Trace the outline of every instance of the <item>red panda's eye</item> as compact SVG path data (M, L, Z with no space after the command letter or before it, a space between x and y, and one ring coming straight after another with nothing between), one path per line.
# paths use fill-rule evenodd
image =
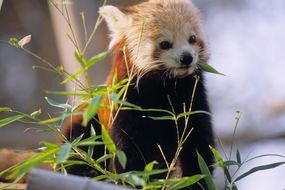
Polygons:
M190 44L195 44L197 41L197 37L195 35L191 35L188 41L189 41Z
M160 48L164 50L166 50L172 48L173 45L169 42L167 41L162 41L160 44Z

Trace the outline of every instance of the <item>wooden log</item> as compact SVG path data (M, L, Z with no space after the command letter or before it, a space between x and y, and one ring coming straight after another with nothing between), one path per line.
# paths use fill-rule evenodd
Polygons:
M51 172L43 170L37 169L33 169L35 170L32 170L29 176L27 190L92 190L96 189L101 190L131 190L127 188L122 188L122 187L102 182L98 182L91 179L92 178L81 177L70 175L63 175L59 173Z
M14 184L4 183L0 183L0 189L3 190L26 190L26 184Z

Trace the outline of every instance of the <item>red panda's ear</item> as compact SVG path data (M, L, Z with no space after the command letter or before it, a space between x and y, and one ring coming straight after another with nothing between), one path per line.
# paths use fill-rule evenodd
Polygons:
M126 13L122 11L118 8L114 6L109 5L105 5L107 6L104 6L99 9L99 13L105 20L111 33L111 38L112 38L110 43L109 48L112 48L118 41L120 37L131 25L131 20L132 22L131 16L130 14L126 14Z

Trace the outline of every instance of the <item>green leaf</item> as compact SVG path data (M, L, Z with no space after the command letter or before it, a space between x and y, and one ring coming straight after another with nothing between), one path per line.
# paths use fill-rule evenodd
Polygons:
M68 143L64 143L66 144L61 145L59 152L57 154L57 163L61 163L69 158L69 156L72 146L72 144Z
M156 116L158 117L152 116L142 116L145 118L149 118L153 120L170 120L174 121L176 119L172 116Z
M78 145L81 141L82 137L83 139L84 134L85 133L82 134L72 141L72 143L74 146Z
M65 109L69 110L73 107L71 105L67 104L61 104L47 97L45 97L45 98L49 105L56 107Z
M100 53L94 56L87 61L86 66L89 67L102 60L106 58L109 53L109 51L105 51L105 52Z
M39 110L35 111L34 112L30 114L30 116L35 117L39 116L42 112L40 108Z
M144 171L147 172L152 171L154 167L154 165L158 164L158 162L157 161L153 161L149 163L145 166ZM149 175L144 175L143 177L145 181L149 181Z
M16 38L10 38L9 41L10 44L14 46L19 47L18 43L18 39Z
M108 132L105 128L104 126L101 127L102 131L102 138L104 143L106 147L110 153L111 154L115 154L117 150L116 151L116 147Z
M97 96L93 98L88 106L84 111L83 116L83 125L86 126L87 126L88 122L96 115L100 106L100 103L102 99L102 96Z
M126 167L127 159L126 155L123 151L119 150L117 150L117 157L119 162L123 169L127 168Z
M236 152L236 158L238 163L241 164L242 164L241 159L240 153L238 149Z
M184 112L178 115L177 118L177 119L181 119L179 118L192 115L198 114L202 114L211 115L209 116L213 115L209 112L205 111L192 111L190 112Z
M219 164L219 165L223 167L223 160L221 156L217 150L211 146L209 146L211 151L212 151L213 154L215 158Z
M54 94L68 96L78 96L83 97L87 97L91 96L89 94L84 92L80 92L76 91L77 92L62 91L44 91L48 94Z
M113 157L114 156L110 154L106 154L102 156L96 160L96 164L97 162L98 164L107 160Z
M64 84L74 79L79 75L82 74L85 70L86 72L86 68L83 68L77 71L73 74L71 75L61 82L60 83L60 84Z
M0 107L0 112L6 112L4 111L11 112L12 110L12 109L8 107Z
M75 57L79 63L80 63L83 68L87 67L86 66L86 62L82 56L81 53L80 55L78 51L75 51Z
M144 179L134 174L130 173L126 173L121 175L122 176L125 178L126 182L132 185L137 186L144 186L146 183Z
M202 61L198 62L198 67L202 70L206 72L217 74L224 76L226 76L222 73L221 73L211 66L204 62L200 62Z
M208 190L216 190L214 183L212 179L211 174L206 163L200 154L197 152L198 157L198 161L199 167L203 175L205 175L205 178L204 179L208 188Z
M251 169L243 174L236 178L235 182L236 182L242 179L247 176L259 171L271 169L279 166L285 164L285 162L275 162L277 163L273 163L271 164L258 166Z
M187 187L196 183L205 177L204 175L193 175L195 176L180 178L178 182L173 185L172 185L167 189L170 190L176 190L181 189L185 187Z
M39 122L36 122L40 125L44 125L52 123L58 122L62 120L62 118L58 117L54 118L48 119L47 120L43 120Z
M241 164L233 160L226 160L228 161L224 161L224 165L227 166L241 166Z
M16 115L14 116L13 116L6 118L0 120L0 127L3 127L9 124L19 120L25 117L22 115Z
M91 157L93 157L94 151L94 145L89 145L88 148L88 155ZM91 123L90 135L91 139L93 136L94 138L99 136L96 136L96 132L93 125ZM92 142L96 141L94 140L90 141ZM98 137L101 138L101 136Z

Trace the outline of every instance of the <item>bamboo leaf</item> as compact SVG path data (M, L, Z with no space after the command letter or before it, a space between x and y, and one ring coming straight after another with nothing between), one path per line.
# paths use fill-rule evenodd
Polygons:
M86 126L87 126L88 122L96 115L99 109L101 100L102 100L102 96L97 96L93 98L88 106L84 111L83 116L83 125Z
M30 116L35 117L39 116L42 112L40 108L39 110L35 111L30 114Z
M77 71L73 74L68 77L59 84L64 84L74 79L79 75L83 73L83 72L87 69L83 68Z
M24 37L20 40L19 40L18 44L22 49L24 45L28 44L31 40L31 35L29 35Z
M45 97L45 98L49 105L56 107L70 110L72 107L71 105L67 104L61 104L47 97Z
M177 118L178 119L180 119L181 117L190 116L188 115L202 114L210 115L211 117L211 113L206 111L193 111L189 112L184 112L178 115Z
M74 55L76 59L81 65L84 69L86 66L86 62L82 56L81 53L80 55L78 51L75 51Z
M59 152L57 154L57 162L58 164L61 163L69 158L69 156L72 146L72 144L68 143L64 143L66 144L61 145Z
M241 163L241 158L239 150L237 150L236 153L236 158L238 163L241 164L242 162Z
M0 120L0 127L3 127L9 124L19 120L25 117L22 115L16 115L14 116L13 116L6 118Z
M214 183L212 179L211 174L206 163L200 154L197 152L198 157L198 161L199 167L203 175L205 175L205 178L204 179L208 188L208 190L216 190Z
M102 60L106 58L109 53L109 51L105 51L105 52L100 53L94 56L87 61L86 66L89 67Z
M172 116L156 116L158 117L152 116L142 116L145 118L149 118L153 120L170 120L174 121L176 119Z
M282 165L285 164L285 162L275 162L277 163L273 163L271 164L258 166L251 169L243 174L236 178L235 182L236 182L242 179L247 176L259 171L272 169L274 168Z
M127 159L126 155L123 151L119 150L117 150L117 157L119 162L123 169L127 168L126 167Z
M9 112L13 110L12 109L8 107L0 107L0 112L5 112L5 111Z
M62 120L62 118L58 117L57 118L53 118L45 120L43 120L39 122L36 122L40 125L44 125L52 123L58 122Z
M226 76L222 73L221 73L211 66L204 62L200 62L202 61L198 62L198 68L199 68L204 71L207 72L217 74L224 76Z
M91 96L87 93L83 92L76 92L62 91L46 91L47 94L54 94L68 96L77 96L84 97L88 97Z
M116 152L116 147L108 132L105 128L106 127L102 126L102 137L103 141L106 146L107 150L112 154L115 154Z
M172 185L167 189L172 190L176 190L181 189L187 187L196 183L205 177L204 175L193 175L195 176L187 177L186 177L179 179L179 181L173 185Z

